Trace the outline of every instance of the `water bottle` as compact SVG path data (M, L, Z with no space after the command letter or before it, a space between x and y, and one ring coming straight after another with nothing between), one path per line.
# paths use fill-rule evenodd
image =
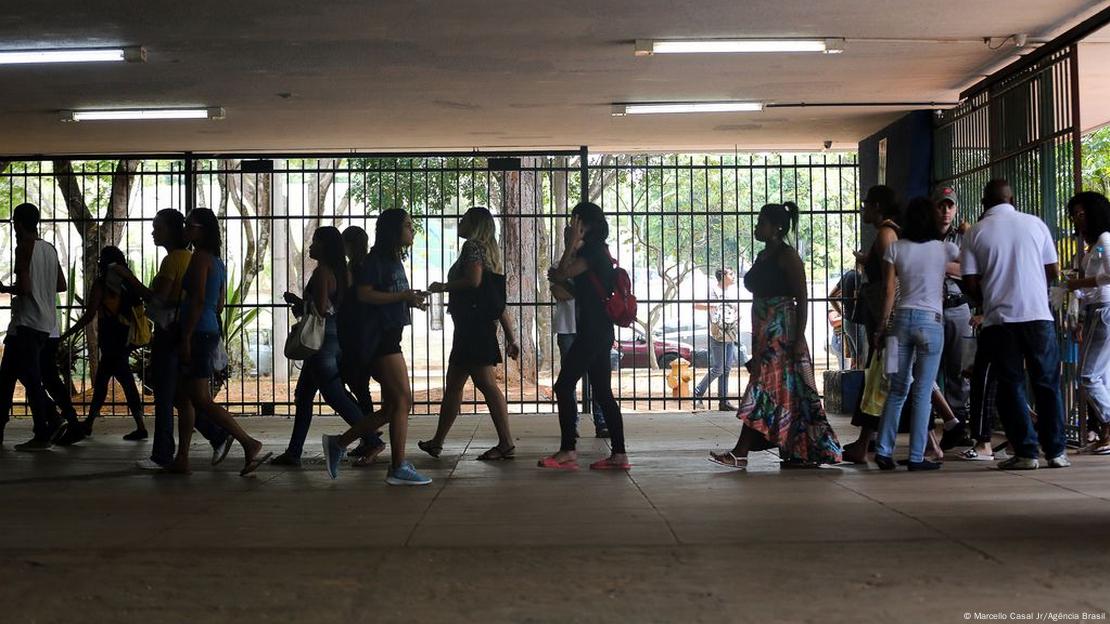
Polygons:
M443 292L433 294L429 311L429 315L430 329L434 331L440 331L444 329L444 313L445 311L444 296Z

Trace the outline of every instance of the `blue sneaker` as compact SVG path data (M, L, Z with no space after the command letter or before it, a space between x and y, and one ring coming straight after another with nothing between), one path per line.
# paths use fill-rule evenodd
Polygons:
M331 436L326 434L322 436L322 444L326 470L332 479L337 479L339 466L346 454L346 449L340 446L337 441L338 436Z
M412 464L406 461L401 464L397 469L391 469L387 474L386 483L390 485L411 486L420 486L432 483L432 479L422 475L416 471Z

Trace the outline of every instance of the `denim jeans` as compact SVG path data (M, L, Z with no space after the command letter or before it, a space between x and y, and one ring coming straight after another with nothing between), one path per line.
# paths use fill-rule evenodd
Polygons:
M613 453L625 453L622 413L613 395L611 385L611 346L614 340L611 331L598 335L575 334L575 338L562 361L562 367L553 388L558 402L561 437L560 451L573 451L576 447L578 409L576 390L579 381L585 378L589 384L596 402L600 406L611 437L611 448Z
M25 327L18 326L4 338L5 349L0 364L0 432L9 420L16 380L23 385L33 419L33 434L35 439L48 439L59 420L53 405L46 393L42 382L40 357L49 334Z
M50 337L46 341L40 355L41 378L49 399L52 411L58 413L71 427L78 422L77 414L72 402L69 383L63 378L57 362L60 345L60 337Z
M1080 383L1087 396L1088 407L1102 424L1110 423L1110 303L1099 306L1089 306L1086 312L1079 372Z
M352 396L345 389L339 368L340 348L334 317L328 317L326 327L324 342L318 351L306 359L295 389L295 418L290 442L286 454L299 458L313 418L314 400L318 390L324 400L348 425L353 426L366 417ZM369 435L363 441L368 441Z
M910 462L922 462L930 422L931 408L930 398L943 351L944 329L941 315L930 311L914 309L897 309L894 314L893 334L898 342L898 371L890 376L890 388L883 410L879 426L876 454L892 457L895 446L895 441L904 404L912 393L912 410L910 414Z
M170 464L175 455L174 422L174 410L178 379L180 374L177 347L177 332L156 329L151 342L151 358L148 373L152 381L154 412L154 427L151 460L163 466ZM197 412L194 419L194 428L213 446L220 446L226 438L227 432L207 418L203 413Z
M835 330L830 340L830 347L838 362L838 369L843 370L847 369L847 359L844 348L844 334L841 332Z
M969 417L969 404L971 388L970 380L963 376L964 364L968 356L968 350L973 346L974 334L970 321L972 316L969 305L965 304L944 309L944 343L942 365L945 398L954 413L961 422L966 423Z
M718 379L718 399L725 402L728 397L729 374L732 368L736 366L738 355L736 342L720 342L710 337L709 341L710 363L710 369L694 390L695 397L700 399L707 391L709 385L714 379Z
M1008 439L1018 457L1034 459L1038 457L1038 445L1042 448L1047 458L1055 458L1066 451L1066 443L1063 408L1060 387L1060 356L1054 325L1050 320L1020 323L1006 323L985 328L981 335L979 348L987 350L990 355L991 369L997 376L997 407ZM1033 391L1037 420L1035 429L1026 406L1025 394L1026 368Z
M566 354L574 340L575 334L563 334L561 333L556 335L556 340L560 355L561 360ZM606 423L601 408L596 400L592 400L591 405L594 424L596 430L602 430L606 429ZM577 403L577 392L574 399Z

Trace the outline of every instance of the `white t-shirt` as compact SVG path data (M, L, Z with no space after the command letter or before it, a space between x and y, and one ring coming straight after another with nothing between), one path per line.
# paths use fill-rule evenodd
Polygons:
M1083 276L1087 278L1095 277L1098 287L1082 289L1079 296L1085 305L1100 304L1110 304L1110 232L1103 232L1092 247L1084 254L1082 262Z
M961 271L964 276L978 275L981 280L984 305L984 326L1003 324L1053 320L1049 303L1045 266L1058 263L1058 259L1054 241L1046 225L1037 217L1017 212L1011 204L1000 204L989 209L967 234L961 254Z
M563 301L556 301L555 308L553 312L552 325L555 334L576 334L575 304L574 299Z
M896 305L896 309L910 309L930 311L943 314L944 283L947 263L956 261L959 255L959 248L953 243L936 240L920 243L903 239L894 242L885 250L883 261L894 265L899 285L899 297Z
M18 327L25 327L49 334L57 329L57 317L55 299L59 265L56 250L51 244L41 240L34 240L29 269L31 285L29 294L14 295L11 305L11 320L8 332L13 332Z

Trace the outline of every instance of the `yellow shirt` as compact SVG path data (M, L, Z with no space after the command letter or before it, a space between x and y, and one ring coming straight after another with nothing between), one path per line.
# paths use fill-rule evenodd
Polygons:
M148 314L159 327L165 329L174 321L182 296L183 285L185 274L191 259L191 252L184 249L179 249L170 252L163 260L153 281L165 281L171 285L168 295L158 306L148 306Z

